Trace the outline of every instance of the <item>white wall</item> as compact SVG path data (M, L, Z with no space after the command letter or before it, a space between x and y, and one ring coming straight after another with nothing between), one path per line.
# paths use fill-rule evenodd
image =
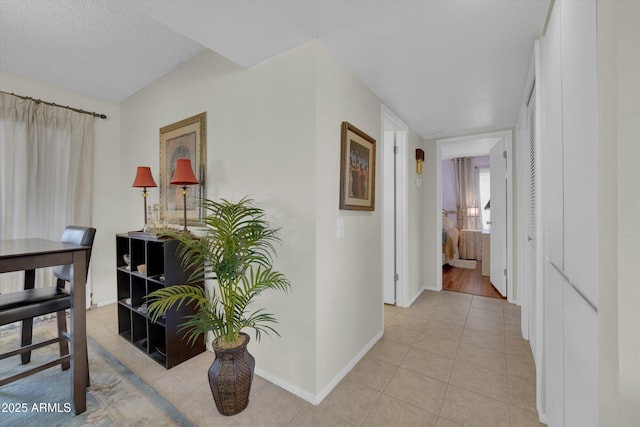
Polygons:
M638 183L640 179L638 164L640 157L640 145L638 141L640 134L640 124L638 120L640 116L640 53L638 47L638 41L640 37L640 2L620 1L617 17L618 29L618 101L617 105L618 119L618 233L618 306L620 382L621 424L630 425L640 419L640 333L640 311L637 306L640 299L640 287L637 282L640 275L640 266L638 262L638 243L640 239L640 229L637 222L640 217L640 205L638 201Z
M342 121L347 121L375 139L377 160L376 181L381 183L381 145L380 100L341 64L335 56L318 43L313 42L316 55L316 88L317 92L315 169L316 173L315 189L316 221L316 288L317 332L316 354L317 360L317 392L324 396L345 372L341 372L344 367L357 362L353 359L361 356L360 351L373 342L383 329L382 303L381 185L376 185L376 204L374 212L339 210L340 140ZM338 218L344 220L344 238L337 238L336 225Z
M275 225L282 228L280 235L283 241L275 264L292 282L292 292L287 295L267 292L260 301L279 321L277 329L281 336L264 337L259 344L252 340L249 348L256 358L258 371L307 398L314 395L316 354L315 341L315 189L314 157L315 153L314 50L307 45L290 51L248 70L242 70L222 57L210 52L202 54L125 100L122 105L122 139L121 174L133 174L137 165L149 164L156 176L159 172L159 128L203 111L207 111L207 197L212 198L224 197L235 201L248 194L264 207ZM139 195L130 193L127 182L121 185L122 222L124 229L136 227ZM149 202L157 202L158 192L152 192Z
M442 281L442 244L442 230L441 212L436 209L437 198L441 196L442 189L441 178L441 171L442 163L437 155L437 144L436 140L428 140L423 142L423 148L425 152L425 161L423 165L422 183L423 187L424 212L423 216L424 222L423 238L425 243L424 249L424 253L418 261L424 263L423 282L426 288L437 291Z
M136 165L149 164L157 177L159 165L158 128L203 111L207 111L207 197L238 199L248 193L266 208L274 223L282 228L283 247L279 249L276 265L293 282L290 295L264 294L263 303L279 320L278 330L283 337L265 337L260 344L252 342L249 348L257 359L257 373L312 402L319 401L340 380L382 333L381 233L380 188L376 185L376 208L375 212L343 211L338 210L339 188L340 129L341 121L348 121L380 141L380 100L343 66L337 58L315 40L245 71L210 51L200 55L124 101L122 107L120 173L133 175ZM130 190L128 180L120 185L121 225L126 230L138 225L139 195ZM415 282L420 282L422 255L418 238L411 265L417 265ZM336 221L340 217L344 220L345 238L336 238ZM411 215L415 223L420 224L420 208ZM416 147L421 141L414 133L409 141ZM152 191L148 202L157 203L158 194Z
M0 90L70 106L107 115L107 119L94 119L94 153L93 188L91 223L97 230L93 248L88 286L93 294L93 303L100 305L115 301L115 233L121 231L117 220L119 207L117 196L121 179L131 185L134 175L122 177L116 167L119 155L120 111L119 104L89 96L6 72L0 72ZM141 212L143 207L137 206Z
M601 254L599 261L600 302L599 313L599 389L600 398L599 403L600 425L620 425L618 403L619 397L618 342L618 285L617 240L618 221L617 166L617 119L616 115L617 89L617 10L615 1L598 2L598 65L599 133L600 146L599 155L599 170L602 172L598 184L598 191L600 196L599 219Z
M640 178L637 162L640 157L640 148L637 142L640 131L638 119L640 115L640 54L636 44L640 36L640 3L631 1L600 1L598 5L598 59L600 154L601 179L599 183L599 206L601 237L600 265L599 358L600 382L600 425L635 426L640 418L640 341L637 334L640 329L640 313L638 306L640 291L637 278L640 273L640 266L637 261L640 230L637 226L637 219L640 215L637 193L637 184Z
M428 198L433 186L427 181L425 172L426 168L434 169L432 166L435 162L434 155L430 150L426 149L424 140L409 128L408 137L407 157L408 193L408 257L409 275L407 284L408 290L408 302L413 302L427 286L430 282L426 280L425 273L428 269L427 261L435 255L426 255L433 252L432 239L427 238L427 232L434 228L429 226L433 223L432 214L427 207L433 204L427 202ZM416 172L416 165L415 154L417 148L423 149L425 153L425 161L423 165L423 172L420 176ZM417 178L421 180L420 187L416 183Z

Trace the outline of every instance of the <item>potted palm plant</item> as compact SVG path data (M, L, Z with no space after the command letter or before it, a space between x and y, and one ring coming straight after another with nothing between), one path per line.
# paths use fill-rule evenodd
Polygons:
M149 313L153 322L170 308L188 304L195 308L195 314L188 316L181 326L186 332L185 337L193 344L211 332L214 338L212 344L216 357L208 372L211 389L218 411L225 415L233 415L245 409L248 403L255 362L246 349L250 337L242 330L249 328L255 330L255 338L259 341L262 333L277 333L273 326L277 322L273 315L265 312L263 308L254 309L250 306L261 293L268 290L288 291L291 283L283 274L273 269L272 262L275 255L275 244L280 242L277 232L265 218L265 212L250 199L244 198L235 204L226 200L216 201L201 199L199 203L207 212L204 222L207 234L199 238L180 232L167 233L168 236L179 241L178 254L187 270L193 271L189 281L193 283L202 283L212 278L216 284L212 287L196 286L189 284L166 287L149 294Z

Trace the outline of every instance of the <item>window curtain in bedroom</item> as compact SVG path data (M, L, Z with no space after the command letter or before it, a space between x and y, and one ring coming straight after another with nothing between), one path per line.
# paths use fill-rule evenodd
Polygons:
M25 238L35 237L58 240L67 225L90 226L93 146L93 117L66 109L24 99L0 92L0 239ZM0 293L23 288L23 272L0 274ZM52 269L42 269L36 275L36 286L53 283Z
M480 222L479 217L479 205L478 192L477 171L474 166L472 158L468 157L458 158L453 159L454 172L456 185L457 209L458 229L475 230L479 229Z

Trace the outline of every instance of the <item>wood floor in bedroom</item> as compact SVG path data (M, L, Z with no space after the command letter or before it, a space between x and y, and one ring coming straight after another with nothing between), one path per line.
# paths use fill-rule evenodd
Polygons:
M488 276L482 276L482 262L478 261L475 270L443 266L443 289L453 291L495 298L504 299L491 283Z

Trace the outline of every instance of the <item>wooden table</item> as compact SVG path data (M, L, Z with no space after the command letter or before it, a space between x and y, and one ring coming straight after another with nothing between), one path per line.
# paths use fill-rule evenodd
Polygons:
M86 408L87 368L86 341L86 260L89 247L68 243L35 238L28 239L0 240L0 273L25 270L25 282L33 281L35 276L35 269L49 266L73 264L73 279L70 284L71 305L70 314L70 327L69 331L70 341L71 387L72 404L75 414L84 413Z

